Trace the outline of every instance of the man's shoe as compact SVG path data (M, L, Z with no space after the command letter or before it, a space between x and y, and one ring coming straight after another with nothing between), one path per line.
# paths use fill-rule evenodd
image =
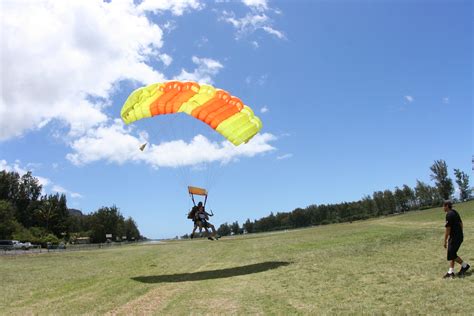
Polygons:
M213 241L214 239L212 237L208 237L208 239Z
M190 237L192 240L194 238L194 234L191 234Z
M462 266L458 274L459 275L463 275L470 269L470 265L468 263L464 269Z
M444 279L448 279L449 278L453 279L455 278L455 274L453 273L446 273L443 277Z

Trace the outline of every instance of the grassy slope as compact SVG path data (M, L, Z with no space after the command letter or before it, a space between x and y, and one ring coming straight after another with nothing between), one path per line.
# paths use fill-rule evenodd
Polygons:
M352 223L332 225L292 231L227 238L212 242L206 240L180 241L157 245L147 245L68 253L0 257L0 313L54 313L67 314L111 312L121 314L137 313L174 314L237 313L241 314L256 313L286 314L291 313L383 313L396 314L457 313L472 314L474 303L474 275L462 279L442 280L441 276L446 272L445 250L442 246L444 214L439 208L404 215ZM457 205L465 226L465 240L459 254L466 260L474 264L474 201Z

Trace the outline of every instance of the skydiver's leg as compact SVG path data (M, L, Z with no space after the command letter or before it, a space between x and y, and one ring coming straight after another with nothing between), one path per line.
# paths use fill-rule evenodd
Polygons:
M213 236L217 235L216 234L216 231L214 225L212 225L212 224L208 222L208 227L211 228Z
M203 227L201 221L197 221L199 228L199 232L201 238L202 236L202 229Z
M194 234L198 226L196 223L197 222L194 222L194 226L193 230L191 234L191 240L194 236Z

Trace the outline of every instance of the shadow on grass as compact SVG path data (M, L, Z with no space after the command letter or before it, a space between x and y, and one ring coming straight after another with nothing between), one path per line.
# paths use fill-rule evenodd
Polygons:
M289 265L291 262L268 261L270 262L266 262L260 263L237 267L217 270L202 271L198 272L165 275L145 276L141 276L130 278L136 281L146 283L171 283L176 282L197 281L213 279L226 278L263 272L266 271Z

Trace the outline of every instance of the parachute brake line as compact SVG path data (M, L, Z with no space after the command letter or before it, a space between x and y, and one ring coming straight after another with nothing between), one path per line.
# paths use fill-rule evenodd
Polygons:
M190 195L194 206L196 206L195 199L194 200L194 195L191 193ZM203 205L206 206L207 200L208 195L206 193Z

